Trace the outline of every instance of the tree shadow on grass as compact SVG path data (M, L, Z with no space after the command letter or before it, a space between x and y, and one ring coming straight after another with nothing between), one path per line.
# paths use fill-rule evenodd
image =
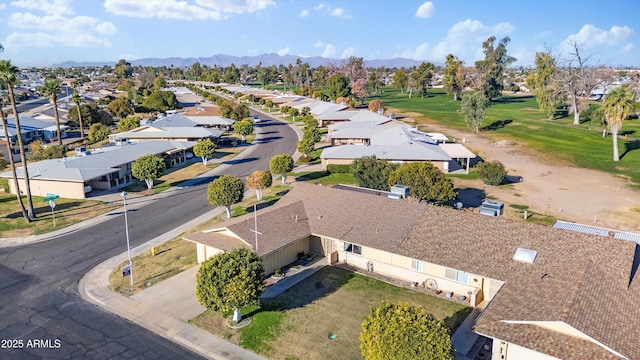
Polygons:
M466 307L457 311L452 315L445 318L444 321L445 325L449 328L452 334L462 323L470 313L474 310L470 307Z
M622 159L628 153L632 151L640 149L640 140L635 140L633 141L629 141L625 143L625 151L620 155L620 159Z
M295 178L296 181L300 181L301 182L305 181L314 180L328 176L330 173L326 171L317 171L315 172L311 172L307 174L302 175Z
M507 125L513 122L514 121L510 119L507 119L503 120L498 120L488 125L481 128L482 131L488 131L497 130L503 128Z

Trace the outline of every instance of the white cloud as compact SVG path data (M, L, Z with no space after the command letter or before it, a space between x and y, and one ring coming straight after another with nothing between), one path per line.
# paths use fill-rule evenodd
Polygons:
M244 13L252 13L266 8L275 5L275 0L196 0L196 4L208 8L224 13L235 13L239 14ZM140 2L148 2L148 0L143 0ZM162 0L163 3L168 0Z
M622 48L620 50L621 53L625 53L631 51L636 46L632 43L629 43Z
M565 42L574 42L587 48L593 48L599 46L614 46L626 40L634 34L634 30L627 26L620 27L622 26L613 25L610 30L604 30L589 24L585 24L578 32L579 33L569 35Z
M278 51L277 50L277 54L281 56L288 55L290 52L290 48L288 47L286 47L282 49Z
M300 11L299 17L305 17L309 15L309 11L306 9L304 9L301 13Z
M447 54L451 53L468 63L483 58L482 47L482 43L487 40L490 36L495 36L497 42L504 36L514 31L514 27L511 23L505 22L490 26L484 25L481 21L468 19L457 23L449 29L444 39L434 46L428 58L429 60L442 62Z
M117 15L144 18L156 18L186 20L222 20L227 18L229 14L252 13L276 4L274 0L196 0L194 6L185 1L173 0L152 1L146 0L105 0L104 5L107 12Z
M321 55L322 57L329 58L333 58L335 55L337 51L336 47L334 45L330 44L326 44L325 48Z
M424 60L428 58L429 54L429 44L425 42L417 47L415 50L406 50L399 52L395 53L393 57L399 57L412 59L417 60Z
M325 6L325 5L321 3L314 7L314 10L322 10Z
M321 47L325 46L325 43L322 41L316 41L313 46L316 47Z
M14 13L9 16L8 22L15 28L25 30L12 33L7 37L6 44L16 48L65 46L76 47L105 46L110 46L109 41L105 38L98 36L115 33L116 28L112 23L106 22L102 22L98 19L86 16L80 16L69 18L59 15L51 15L39 16L28 13Z
M435 8L434 7L433 3L429 1L428 1L424 3L417 9L417 10L415 14L416 17L423 18L428 18L432 16L433 16Z
M48 14L70 15L74 13L71 7L71 0L17 0L10 2L10 6L18 7L31 10L38 10Z
M341 58L344 59L353 56L355 53L355 48L353 47L349 47L345 49L344 49L342 53Z
M351 15L346 12L343 8L339 7L337 7L329 10L331 16L340 17L347 19L351 18Z

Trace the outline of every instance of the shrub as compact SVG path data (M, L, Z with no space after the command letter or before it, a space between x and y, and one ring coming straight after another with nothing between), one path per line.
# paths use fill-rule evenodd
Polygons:
M351 167L349 164L343 165L345 164L330 164L328 165L327 166L327 171L330 173L351 173Z
M477 165L477 171L480 178L485 184L495 186L500 185L506 176L507 172L504 166L501 162L497 161L485 161Z

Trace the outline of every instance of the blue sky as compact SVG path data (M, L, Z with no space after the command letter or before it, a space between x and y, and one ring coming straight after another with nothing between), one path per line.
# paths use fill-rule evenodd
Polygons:
M640 66L640 26L637 20L640 13L640 0L509 0L446 0L438 1L388 0L300 1L288 0L0 0L0 42L5 48L0 58L9 59L18 67L43 66L69 61L116 61L120 59L132 60L151 57L208 57L219 53L240 56L271 53L342 58L353 55L367 59L385 59L400 57L442 63L447 53L452 53L470 65L482 57L481 43L489 36L510 37L509 54L517 58L516 65L531 65L536 52L549 48L562 58L569 55L567 40L575 40L590 57L590 65Z

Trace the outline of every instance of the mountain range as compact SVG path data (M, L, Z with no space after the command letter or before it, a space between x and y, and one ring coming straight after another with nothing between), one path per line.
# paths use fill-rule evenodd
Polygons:
M214 55L210 57L186 58L175 57L165 58L146 58L134 60L126 60L133 66L141 66L162 67L160 66L189 67L198 61L201 65L227 67L234 63L237 67L246 64L251 67L255 67L260 63L262 67L276 65L274 66L293 64L294 66L299 58L303 63L307 63L313 68L320 66L335 65L339 65L346 60L320 57L307 57L292 55L279 55L274 53L251 56L236 56L221 54ZM382 59L364 60L364 66L369 67L408 68L420 65L421 61L404 58L394 58L392 59ZM117 62L80 62L68 61L53 66L66 68L73 67L91 67L114 66Z

